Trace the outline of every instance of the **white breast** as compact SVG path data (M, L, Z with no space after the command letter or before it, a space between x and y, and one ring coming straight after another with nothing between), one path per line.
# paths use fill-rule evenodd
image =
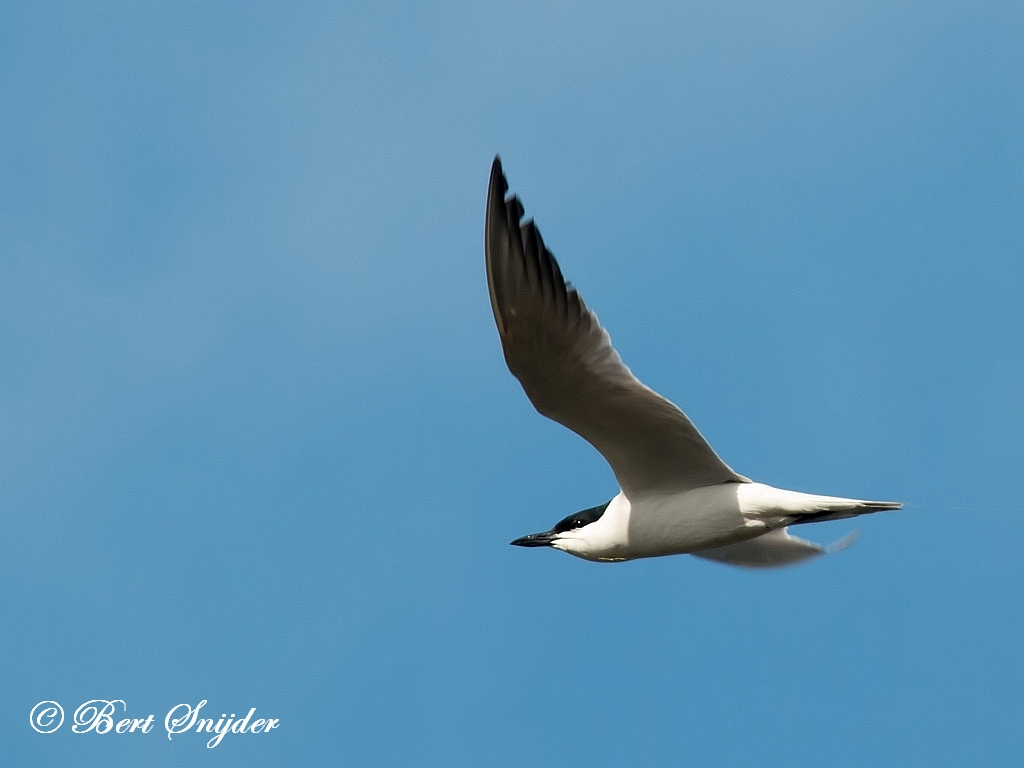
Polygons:
M727 483L694 489L673 495L649 496L629 501L620 495L617 513L626 512L624 521L619 521L617 526L625 539L625 546L619 548L623 557L634 558L686 553L733 543L755 537L767 531L768 527L762 521L744 516L738 489L745 484Z

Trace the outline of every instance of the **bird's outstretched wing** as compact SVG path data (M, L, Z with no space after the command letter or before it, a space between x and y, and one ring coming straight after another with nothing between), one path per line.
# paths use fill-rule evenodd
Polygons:
M792 565L823 554L831 554L847 548L857 539L859 532L855 531L830 545L824 546L790 535L787 528L783 527L749 540L722 547L689 553L696 557L748 568L768 568Z
M520 382L533 405L542 414L566 426L593 444L610 464L623 491L630 494L679 491L727 482L749 482L724 463L680 409L641 383L622 362L607 333L574 288L567 285L552 254L546 248L532 220L520 223L524 210L517 196L504 199L508 186L498 157L492 165L485 222L485 251L490 298L507 365Z

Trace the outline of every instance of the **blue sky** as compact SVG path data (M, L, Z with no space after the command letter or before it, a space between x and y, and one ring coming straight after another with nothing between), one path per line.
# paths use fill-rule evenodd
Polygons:
M0 754L12 765L948 765L1015 765L1024 751L1024 573L1018 490L1024 466L1024 14L1019 3L563 4L4 4L0 9ZM751 573L683 556L605 566L506 544L615 494L612 473L587 443L536 414L504 366L487 299L481 246L487 167L496 151L547 241L638 377L683 407L729 464L754 479L799 490L905 501L905 511L801 531L825 543L859 526L863 536L851 550L794 569ZM213 750L195 733L166 739L162 717L176 704L206 700L211 711L280 718L277 731L229 737ZM71 734L72 711L88 699L124 699L130 717L156 716L151 734ZM50 736L31 730L27 715L40 700L60 701L69 721Z

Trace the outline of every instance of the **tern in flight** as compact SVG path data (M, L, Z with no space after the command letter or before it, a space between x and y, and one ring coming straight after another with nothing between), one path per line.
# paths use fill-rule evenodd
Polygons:
M788 565L844 547L850 538L827 548L790 535L787 526L847 518L902 506L899 502L873 501L808 494L757 483L735 472L720 458L680 408L642 384L622 362L607 333L574 287L564 281L559 267L532 220L521 221L525 211L518 197L510 196L500 160L496 156L491 169L485 224L485 257L490 300L507 365L538 412L572 430L591 443L610 464L621 490L609 502L569 515L547 531L518 538L510 544L527 547L551 547L591 561L616 561L686 553L739 566L762 567Z

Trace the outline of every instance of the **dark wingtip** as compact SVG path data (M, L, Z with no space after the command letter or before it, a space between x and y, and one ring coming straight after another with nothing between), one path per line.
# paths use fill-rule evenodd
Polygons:
M518 196L514 196L506 201L506 206L509 213L509 222L510 226L519 224L525 212L524 206Z
M502 197L503 198L508 189L508 184L503 171L500 155L495 155L492 165L490 177L490 184L492 189L499 190Z

